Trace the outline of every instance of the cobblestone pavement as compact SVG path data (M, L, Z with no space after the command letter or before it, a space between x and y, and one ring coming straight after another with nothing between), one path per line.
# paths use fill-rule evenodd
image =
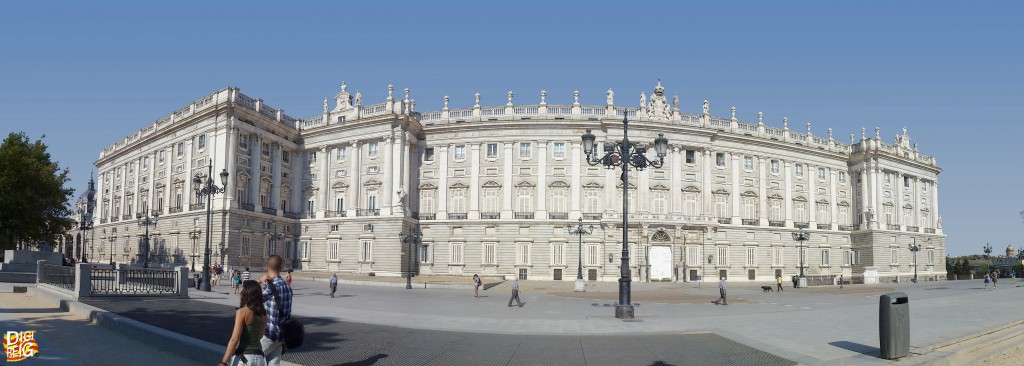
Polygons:
M284 360L310 366L317 365L792 365L796 363L710 333L633 335L627 336L515 335L423 330L340 321L332 318L303 316L302 320L307 332L306 344L300 349L286 354ZM113 299L86 301L91 305L140 321L216 344L225 344L228 339L234 307L191 299Z

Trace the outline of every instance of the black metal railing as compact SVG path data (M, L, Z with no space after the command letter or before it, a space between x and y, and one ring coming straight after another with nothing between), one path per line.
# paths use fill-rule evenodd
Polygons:
M886 224L886 229L891 230L900 230L900 226L897 224Z
M59 287L73 292L75 285L75 268L76 267L44 264L43 269L42 278L40 278L40 282L46 284Z
M169 209L169 213L172 214L176 213L180 213L183 211L182 207L170 207Z
M743 219L741 220L743 225L754 226L759 226L759 220L757 219Z
M583 213L581 217L585 220L601 220L604 214L600 213Z
M104 224L108 222L108 219L106 218L101 218L100 221L101 224Z
M517 212L513 215L515 219L533 219L534 217L534 213L532 212Z
M115 215L110 218L110 223L117 222L121 219L119 217Z
M178 272L174 270L126 268L120 270L114 269L106 269L92 268L91 273L91 295L117 295L121 296L128 295L159 295L178 294Z
M189 204L189 210L192 211L205 209L205 203L193 203Z
M717 218L717 221L721 224L731 224L732 221L731 218Z
M919 227L915 226L907 226L906 229L906 231L911 232L919 232Z
M251 203L239 203L239 208L250 211L255 211L255 205Z
M315 212L306 212L305 214L304 212L302 218L313 219L317 218Z
M778 221L770 220L768 224L769 227L785 227L785 221Z
M422 220L435 220L436 218L436 213L424 213L419 215L419 219Z
M122 215L122 219L125 220L130 220L132 219L132 215L129 215L125 214L127 215Z
M469 217L467 213L447 213L447 219L450 220L465 220Z
M413 211L414 212L410 212L410 217L413 219L419 219L419 212Z
M830 230L831 228L831 224L817 224L817 229L822 230Z
M264 207L262 209L262 213L269 215L275 215L277 214L277 210L276 208Z
M568 213L560 212L549 212L548 216L550 220L551 219L568 219Z
M358 209L356 212L356 216L379 216L380 214L380 210L378 209Z
M285 211L284 213L284 217L292 219L299 219L301 215L300 213Z
M343 211L330 211L326 212L326 217L330 218L335 217L347 217L347 215L346 211L342 210Z
M838 228L839 230L846 231L855 231L855 226L851 225L839 225Z
M802 229L806 229L809 228L809 223L805 222L794 222L794 228Z
M500 213L496 212L481 212L480 214L480 218L483 219L500 219Z
M934 228L924 228L924 232L926 233L935 234L935 232L936 232Z

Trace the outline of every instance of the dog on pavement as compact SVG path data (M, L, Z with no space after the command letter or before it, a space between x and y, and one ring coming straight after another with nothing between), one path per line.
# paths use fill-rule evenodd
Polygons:
M763 291L761 292L765 293L770 292L774 292L773 288L770 286L765 285L761 287Z

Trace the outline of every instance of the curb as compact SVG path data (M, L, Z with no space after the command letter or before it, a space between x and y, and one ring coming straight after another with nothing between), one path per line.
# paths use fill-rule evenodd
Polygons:
M69 312L100 326L146 343L158 345L164 350L176 354L181 355L200 364L210 364L214 360L218 360L223 356L225 346L211 343L173 332L151 325L127 318L117 314L67 298L66 295L60 294L47 289L32 287L29 291L57 304L61 310ZM296 366L300 365L298 364L282 361L281 365Z

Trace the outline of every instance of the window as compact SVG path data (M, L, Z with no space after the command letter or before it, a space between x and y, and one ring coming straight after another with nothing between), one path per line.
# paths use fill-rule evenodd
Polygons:
M743 219L748 220L758 220L757 207L758 202L756 197L742 197L743 209Z
M885 172L884 174L884 178L886 185L891 184L892 178L892 174L889 172Z
M565 143L557 142L559 143L554 143L553 148L553 156L556 158L564 158L565 154Z
M434 159L434 148L426 148L424 151L424 161L433 161Z
M772 265L775 266L783 266L783 248L781 247L773 247L772 250Z
M845 206L839 206L837 215L838 215L837 223L840 225L850 225L851 219L849 212L849 207Z
M723 153L716 153L716 166L721 167L725 167L725 154Z
M240 256L245 257L249 257L251 254L251 249L250 244L251 246L250 237L248 236L242 236L241 239L240 252Z
M753 157L749 156L745 156L744 159L744 169L748 171L754 170L753 169Z
M824 181L826 177L826 173L824 168L818 168L818 179L822 181Z
M315 163L317 160L317 153L316 151L312 151L308 153L310 163Z
M808 222L807 217L807 211L806 202L800 201L796 201L793 203L794 209L794 222L804 223Z
M830 224L831 222L829 212L829 205L826 203L817 203L816 219L817 223L822 224Z
M370 174L378 174L379 172L379 166L377 165L372 165L367 167L367 173Z
M565 244L559 243L552 245L551 262L552 265L565 265L565 261L564 252Z
M496 265L496 243L483 243L483 264L488 265Z
M528 269L524 268L520 268L518 271L518 278L521 280L527 280L528 276Z
M804 173L803 168L803 164L796 164L795 167L795 172L796 176L801 177L802 177Z
M520 157L523 158L527 158L531 157L531 143L520 143Z
M839 172L839 182L845 184L847 179L846 172L841 172L843 171Z
M486 157L490 159L493 159L498 157L498 145L495 143L488 143L486 146Z
M367 208L371 210L377 209L377 195L376 191L372 191L374 192L368 192L367 203Z
M599 246L595 244L588 244L586 247L586 265L591 266L595 266L599 265Z
M895 248L890 248L890 253L891 259L890 264L893 265L898 265L898 249L894 247Z
M756 264L756 247L747 247L746 250L746 266L755 266Z
M372 157L377 156L378 152L378 142L370 142L368 145L368 151L369 149L368 155Z
M337 158L339 161L344 160L345 160L346 156L346 148L344 147L340 147L338 148L337 149Z
M904 186L905 188L909 188L910 186L910 177L906 176L904 176Z
M769 220L774 221L783 221L784 219L782 213L782 201L779 199L770 199L769 201L770 211L770 215Z
M248 145L248 136L246 135L240 134L239 137L239 146L243 149L247 149Z
M288 151L282 151L282 158L283 162L288 163L290 160L290 152Z
M780 164L779 160L771 160L770 164L771 168L771 173L776 174L780 173Z
M652 192L652 202L653 204L652 213L657 214L667 214L667 202L666 195L667 191L661 190L657 190Z
M309 242L307 241L301 241L299 247L299 258L308 260L309 258Z
M584 213L597 213L601 212L600 205L600 201L601 191L597 189L587 189L584 194Z
M163 150L159 150L157 154L159 163L163 163L165 160L165 153L167 153Z
M556 213L568 213L568 200L567 198L568 194L568 190L563 188L557 188L552 191L552 200L551 205L549 208L550 211Z
M435 212L434 195L435 197L436 190L430 189L432 190L421 190L420 211L425 214L430 214Z
M466 189L452 189L451 194L450 211L453 213L466 213Z
M821 252L821 267L826 267L830 266L830 250L828 249L822 249Z
M307 211L306 211L312 218L312 216L315 211L315 199L312 198L307 201Z
M176 156L180 158L181 157L183 156L184 152L184 144L183 142L179 142L177 146L177 151Z
M716 194L714 198L715 202L715 213L716 217L721 218L730 218L728 207L728 195Z
M518 190L518 197L517 212L532 212L533 208L532 189L524 187Z
M727 266L729 262L728 257L728 248L726 247L719 247L718 249L717 260L717 265L720 266Z
M934 249L929 249L927 252L927 264L929 265L933 265L934 263L935 253Z
M700 247L686 247L686 266L700 266L701 264Z
M886 224L895 224L896 222L895 223L894 207L891 205L885 204L887 205L883 205L884 216L885 218Z
M339 225L337 224L332 224L330 227L330 232L335 232L339 231Z
M686 150L685 161L687 164L691 164L695 163L695 151L691 150Z
M464 160L466 157L465 149L465 145L456 145L455 148L454 152L456 161L457 160Z
M451 243L450 264L463 264L463 243Z
M364 239L359 242L361 242L360 247L360 262L373 262L373 241Z
M148 168L149 164L149 156L145 156L144 158L143 156L142 167L143 169Z
M420 247L420 252L419 254L420 262L425 263L432 263L432 255L429 244L425 244L421 246Z
M344 211L345 209L344 202L344 198L340 197L336 199L336 201L335 212L339 213ZM342 196L345 194L342 192L338 195Z
M499 204L499 189L495 188L485 188L482 193L482 203L481 212L490 213L496 213L500 211Z
M852 264L852 252L848 250L847 250L843 252L843 264L844 266L848 266Z
M516 265L530 265L530 243L520 243L516 245Z
M206 147L206 135L204 134L198 136L198 149L202 150L203 149Z

